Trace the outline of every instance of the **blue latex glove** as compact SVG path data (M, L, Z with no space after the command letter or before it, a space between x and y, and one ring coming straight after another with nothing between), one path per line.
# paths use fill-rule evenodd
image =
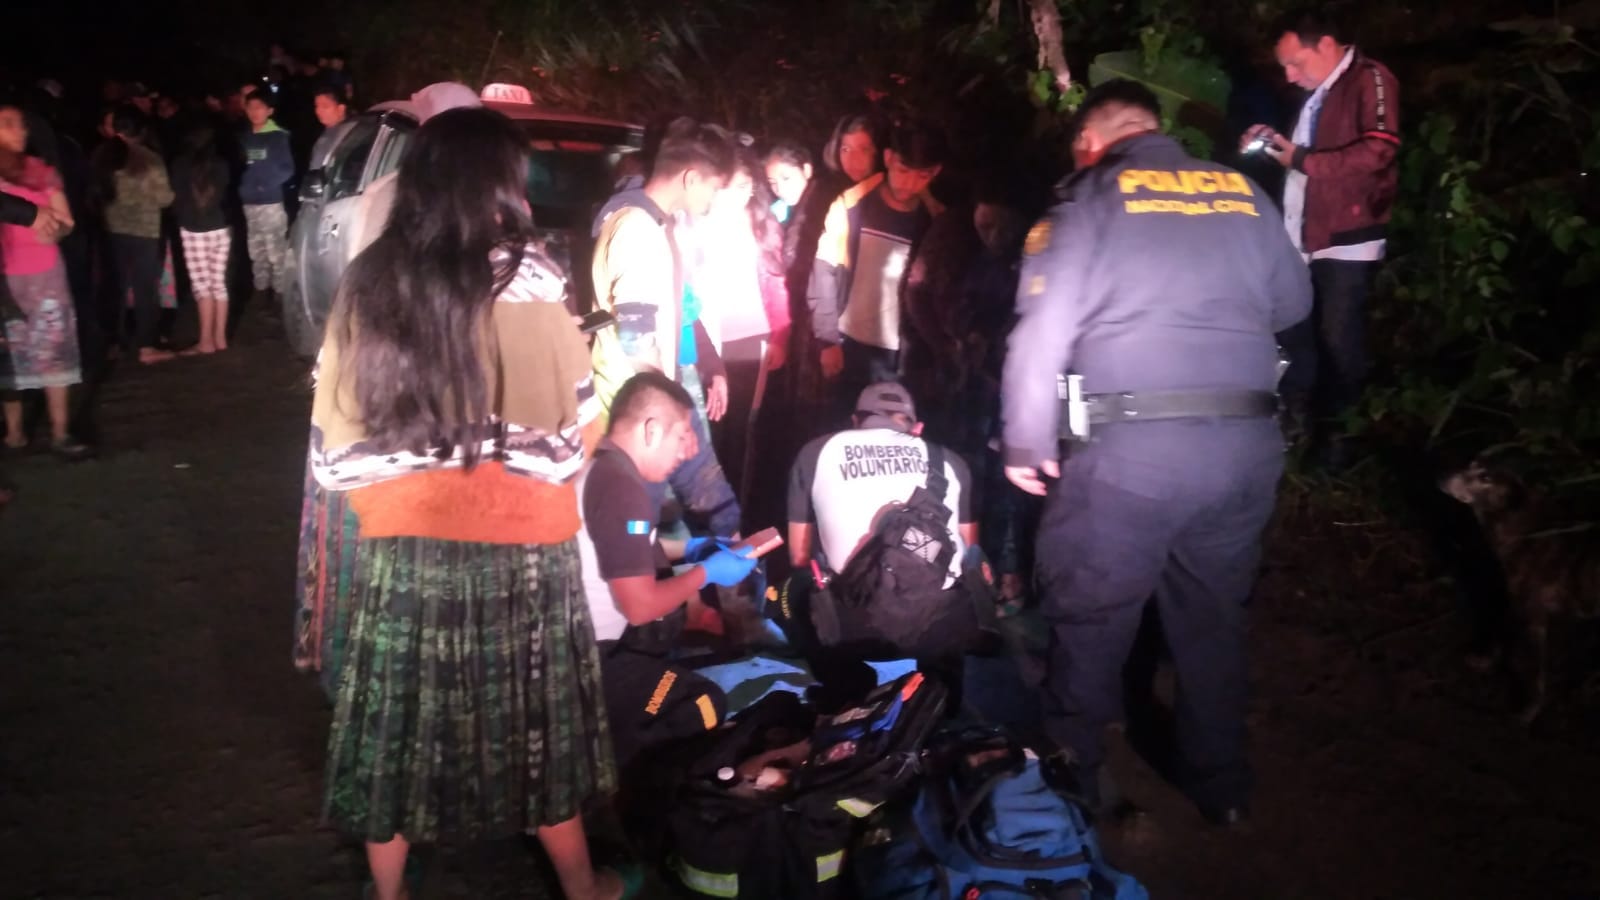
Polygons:
M750 555L754 552L754 548L746 546L736 551L731 549L720 549L698 564L704 569L707 583L731 588L743 581L752 572L758 561Z
M714 536L690 537L685 545L684 559L689 562L700 562L713 553L728 546L728 542L724 539Z

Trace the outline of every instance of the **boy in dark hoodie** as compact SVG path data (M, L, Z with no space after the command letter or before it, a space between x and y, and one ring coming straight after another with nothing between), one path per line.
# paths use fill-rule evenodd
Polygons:
M286 288L287 272L286 263L288 218L284 203L284 187L295 175L295 167L289 133L272 120L273 100L268 93L256 89L245 97L245 110L250 128L239 138L245 168L239 183L239 193L247 224L247 244L257 299L271 291L283 294Z

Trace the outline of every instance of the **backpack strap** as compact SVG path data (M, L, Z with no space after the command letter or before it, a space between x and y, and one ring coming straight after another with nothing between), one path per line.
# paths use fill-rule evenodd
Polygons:
M983 804L989 798L1000 783L1014 776L1015 772L1008 768L996 771L970 792L955 811L954 828L957 832L970 828L972 818Z
M942 504L948 489L948 479L945 474L944 451L942 447L933 442L924 440L928 453L928 467L927 490Z
M934 874L938 892L934 896L941 898L953 897L948 868L931 846L919 823L913 822L910 832L922 855Z

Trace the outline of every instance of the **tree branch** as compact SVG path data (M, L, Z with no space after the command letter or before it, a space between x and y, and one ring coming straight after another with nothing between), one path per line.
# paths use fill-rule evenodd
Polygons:
M1059 90L1067 91L1072 83L1070 72L1064 56L1062 26L1055 0L1029 0L1031 23L1039 44L1038 57L1038 67L1053 72Z

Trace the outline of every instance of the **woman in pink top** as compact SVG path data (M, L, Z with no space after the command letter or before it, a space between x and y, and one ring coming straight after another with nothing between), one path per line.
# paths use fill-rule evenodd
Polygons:
M32 228L10 225L0 226L0 259L15 306L4 318L3 346L10 363L0 368L0 388L5 390L6 447L20 450L29 444L17 391L42 389L46 396L54 452L66 459L83 458L90 448L68 435L68 388L82 380L73 301L56 241L72 228L73 222L58 174L41 160L24 154L28 135L20 108L0 104L0 191L21 197L42 208L50 208L59 226L50 240Z
M743 501L749 495L747 449L750 431L765 392L769 371L784 367L790 317L783 249L783 229L771 210L773 200L760 158L746 145L738 147L736 171L715 198L708 214L693 221L679 240L690 245L688 283L702 303L701 319L726 368L728 389L726 411L720 416L713 415L712 434L718 460Z

